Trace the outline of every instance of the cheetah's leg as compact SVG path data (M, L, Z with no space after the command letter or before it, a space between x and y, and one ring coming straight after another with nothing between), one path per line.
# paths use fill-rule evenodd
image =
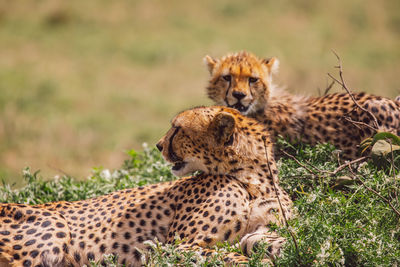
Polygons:
M268 257L272 259L280 254L281 248L286 239L280 236L275 232L271 231L268 227L260 227L255 231L251 233L247 234L241 239L240 244L243 252L247 255L251 255L252 252L256 250L260 242L264 242L268 244Z

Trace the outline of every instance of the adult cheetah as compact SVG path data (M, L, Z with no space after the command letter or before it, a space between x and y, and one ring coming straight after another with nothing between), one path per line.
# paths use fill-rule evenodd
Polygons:
M291 201L286 193L278 184L278 171L272 155L272 144L265 128L254 120L241 115L238 111L225 107L200 107L182 112L173 119L171 128L157 145L166 160L173 164L172 170L174 174L181 176L199 170L197 175L183 178L170 182L123 190L91 199L73 202L57 202L34 206L19 204L0 204L0 260L11 266L81 266L90 260L101 261L104 254L117 254L120 263L129 266L140 266L142 258L140 251L147 248L144 241L157 239L163 243L172 243L176 234L182 239L178 249L187 250L201 250L204 255L210 255L213 251L212 246L221 241L235 242L239 240L244 252L249 254L254 244L262 240L268 242L271 257L278 254L284 239L267 227L272 223L280 224L284 216L291 218ZM247 262L247 257L236 253L227 253L224 257L225 262L238 263Z
M400 96L394 101L383 97L362 93L354 93L354 98L363 109L359 108L347 93L339 93L331 94L320 97L309 97L292 95L274 85L272 81L272 75L277 72L279 63L276 58L260 59L250 53L244 51L225 56L220 59L216 59L206 56L204 60L211 75L207 91L209 97L217 104L232 107L264 124L273 137L281 135L293 142L299 141L311 144L322 143L331 143L341 150L344 159L353 159L359 156L359 145L362 140L373 135L377 128L381 131L387 131L400 135ZM378 127L374 127L374 120L366 110L373 114L377 119Z

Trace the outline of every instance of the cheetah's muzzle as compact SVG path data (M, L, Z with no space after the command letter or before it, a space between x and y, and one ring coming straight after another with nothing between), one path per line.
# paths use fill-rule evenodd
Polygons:
M232 105L228 105L228 106L237 110L242 113L247 111L249 107L250 106L245 106L243 105L239 102L235 103L237 104Z
M173 168L172 166L172 170L177 171L181 170L182 169L186 166L187 162L179 161L181 162L175 162Z

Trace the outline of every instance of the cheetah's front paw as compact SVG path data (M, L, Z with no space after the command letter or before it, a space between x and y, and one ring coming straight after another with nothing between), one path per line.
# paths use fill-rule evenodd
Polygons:
M270 232L266 229L263 228L252 233L245 235L241 240L240 245L243 252L247 255L251 255L251 253L256 251L259 247L261 243L267 243L267 257L272 258L279 255L282 246L286 239L280 236L274 232Z

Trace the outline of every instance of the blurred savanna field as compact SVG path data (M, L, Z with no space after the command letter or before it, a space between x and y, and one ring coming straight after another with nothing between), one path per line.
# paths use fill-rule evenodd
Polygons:
M330 82L326 73L337 74L337 61L331 50L336 50L343 62L346 80L351 88L390 97L400 94L400 1L347 0L327 1L308 0L290 1L233 0L219 1L212 0L194 1L133 1L79 0L57 1L52 0L12 1L0 0L0 178L19 184L22 170L26 165L35 170L40 169L43 175L66 174L79 178L88 176L92 167L118 168L126 157L125 152L133 148L139 149L144 141L152 147L168 128L170 119L181 110L197 105L211 105L205 94L208 73L201 59L207 54L218 57L230 52L248 50L262 57L277 56L281 62L280 74L275 79L291 92L318 95ZM341 91L336 85L333 91Z

